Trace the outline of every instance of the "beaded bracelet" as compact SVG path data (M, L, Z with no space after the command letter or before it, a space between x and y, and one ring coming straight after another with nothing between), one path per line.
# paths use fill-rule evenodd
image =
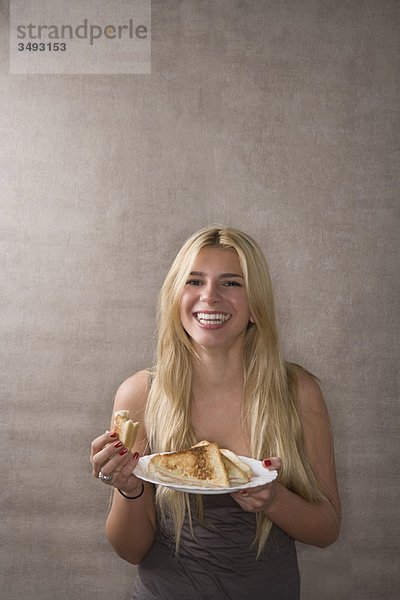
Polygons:
M142 496L144 492L144 485L142 481L141 485L142 485L140 493L137 495L132 497L125 494L119 489L117 488L119 493L125 498L129 500L135 500Z

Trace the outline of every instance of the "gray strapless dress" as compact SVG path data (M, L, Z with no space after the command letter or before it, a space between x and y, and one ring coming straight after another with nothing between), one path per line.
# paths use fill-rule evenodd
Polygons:
M204 526L194 522L195 541L187 525L183 529L179 555L175 558L173 538L169 524L163 529L159 527L153 546L138 568L138 572L131 600L300 600L300 581L295 544L294 540L277 527L273 525L266 547L260 557L256 560L256 553L251 547L255 531L255 518L253 514L243 511L229 494L204 496L205 516Z

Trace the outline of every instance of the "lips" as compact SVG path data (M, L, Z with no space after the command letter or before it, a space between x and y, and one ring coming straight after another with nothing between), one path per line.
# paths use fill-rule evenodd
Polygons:
M197 312L193 314L195 318L201 325L210 326L221 326L231 318L231 314L227 313L219 312L212 313L206 312Z

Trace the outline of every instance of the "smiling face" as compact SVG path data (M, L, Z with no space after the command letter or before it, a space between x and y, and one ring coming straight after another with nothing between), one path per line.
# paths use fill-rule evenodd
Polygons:
M206 348L228 348L236 344L242 344L251 316L242 270L238 256L235 250L230 248L204 247L199 253L194 263L190 274L185 284L180 301L180 316L183 327L196 345Z

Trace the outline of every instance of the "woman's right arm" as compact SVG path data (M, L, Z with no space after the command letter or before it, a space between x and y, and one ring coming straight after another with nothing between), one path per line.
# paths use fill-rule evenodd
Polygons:
M143 482L131 474L137 463L138 456L146 451L147 443L146 434L144 426L144 414L148 391L148 374L143 370L128 379L119 388L116 395L113 411L127 409L132 420L140 422L138 437L132 452L123 453L125 449L115 446L118 442L118 438L110 438L109 431L93 441L91 457L94 477L98 477L100 470L107 475L112 475L111 485L115 488L113 495L111 507L106 523L106 533L109 541L118 555L125 560L133 564L139 564L143 559L151 547L154 539L156 525L154 495L154 489L151 484L144 482L144 493L134 500L127 499L118 492L119 488L126 496L136 496L140 494Z

